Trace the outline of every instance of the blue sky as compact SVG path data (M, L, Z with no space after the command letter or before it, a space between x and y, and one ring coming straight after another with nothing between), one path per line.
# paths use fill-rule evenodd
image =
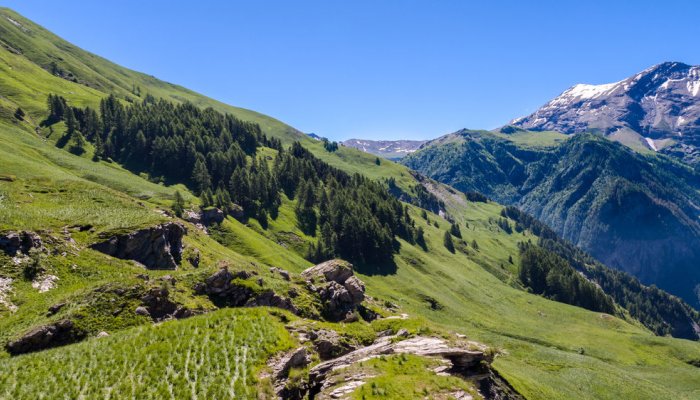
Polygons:
M299 129L340 140L355 137L378 139L408 139L431 138L465 127L491 129L530 112L575 83L605 83L619 80L664 60L700 64L699 28L700 2L690 1L440 1L235 1L49 1L3 1L6 5L77 45L120 64L187 87L230 104L253 109L282 120Z

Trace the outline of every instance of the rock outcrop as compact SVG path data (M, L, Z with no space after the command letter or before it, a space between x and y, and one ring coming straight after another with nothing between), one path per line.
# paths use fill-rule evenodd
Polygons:
M202 210L200 219L205 226L209 226L213 224L219 224L224 221L225 216L224 212L220 209L216 208L209 208Z
M363 282L354 275L352 264L342 260L334 259L314 266L302 272L302 276L307 279L309 289L317 293L323 303L324 308L323 311L325 317L330 320L337 321L349 318L357 308L364 300L365 287Z
M342 356L356 349L356 348L335 331L331 330L319 330L310 332L308 336L312 343L321 360L328 360Z
M207 278L203 284L196 285L195 292L209 295L215 303L221 306L242 307L270 306L284 309L296 314L299 312L290 299L276 294L273 290L261 288L249 279L256 275L256 273L245 271L231 272L227 268L223 268L218 271Z
M188 232L182 224L174 222L168 222L154 227L143 229L124 235L116 235L104 242L93 244L91 248L117 258L135 260L150 269L176 269L181 260L182 252L182 237Z
M38 234L30 231L17 232L11 231L0 235L0 249L10 256L14 256L18 253L29 254L31 249L43 249L43 244L41 238Z
M7 351L12 355L16 355L40 350L64 345L76 342L84 338L87 333L76 327L73 321L65 319L51 324L38 327L31 330L18 339L14 341L9 342L6 346Z
M168 289L164 287L155 287L148 290L141 298L142 306L137 307L135 314L149 316L156 322L171 319L180 319L192 316L193 312L189 309L170 300L170 293Z

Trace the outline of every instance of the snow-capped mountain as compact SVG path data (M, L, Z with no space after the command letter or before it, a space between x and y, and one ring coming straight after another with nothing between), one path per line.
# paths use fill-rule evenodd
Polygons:
M399 159L415 151L427 141L420 140L398 140L392 141L378 140L351 139L341 142L344 146L356 148L365 152L390 159Z
M587 131L598 131L610 136L624 131L630 141L629 133L640 135L637 139L651 149L656 151L668 147L667 152L693 153L697 151L696 147L700 144L700 66L692 66L677 62L666 62L654 66L619 82L599 85L581 84L573 86L529 116L513 120L512 124L531 130L553 130L569 134Z

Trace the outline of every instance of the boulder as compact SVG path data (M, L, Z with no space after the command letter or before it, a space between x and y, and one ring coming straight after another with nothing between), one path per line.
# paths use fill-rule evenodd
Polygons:
M136 308L134 312L138 315L146 316L150 316L150 315L147 308L143 306L140 306Z
M351 276L344 282L344 287L348 292L350 296L351 300L354 304L358 305L364 301L365 286L364 283L355 276Z
M327 360L341 356L355 350L355 347L343 340L343 339L336 331L330 330L320 330L311 333L309 336L321 360Z
M149 315L154 321L162 320L174 314L178 306L169 299L169 291L165 288L150 288L147 292L141 299L141 300Z
M201 221L205 226L209 226L213 224L219 224L224 221L225 216L223 210L216 208L208 208L201 211Z
M113 236L106 241L93 244L91 248L117 258L134 260L151 269L175 269L181 260L182 252L182 237L188 232L182 224L175 222L168 222L154 227L143 229L127 234Z
M354 275L352 264L343 260L337 259L333 259L314 266L305 270L300 274L307 279L312 279L322 277L328 282L333 281L342 284L350 277Z
M229 207L228 213L234 218L239 221L241 221L245 219L245 214L244 210L241 206L237 204L233 204L233 205Z
M6 346L7 351L12 355L16 355L64 345L76 342L82 339L86 336L85 332L76 327L72 321L66 319L51 324L38 327L31 330L18 339L14 341L9 342Z
M0 249L10 256L14 256L18 253L29 254L31 249L43 249L43 244L40 236L33 232L29 231L15 232L11 231L4 234L0 234Z
M349 315L354 315L357 308L364 300L365 287L362 281L357 278L353 273L352 264L342 260L335 259L314 266L302 272L302 276L309 280L317 280L317 285L314 285L309 282L306 287L317 294L323 303L324 308L323 312L328 320L338 321L347 319Z
M48 309L47 316L50 316L55 314L63 308L67 303L63 302L52 305Z
M273 371L272 375L275 380L280 380L287 377L291 369L304 366L310 362L310 358L305 347L300 347L290 352L280 359L273 367Z

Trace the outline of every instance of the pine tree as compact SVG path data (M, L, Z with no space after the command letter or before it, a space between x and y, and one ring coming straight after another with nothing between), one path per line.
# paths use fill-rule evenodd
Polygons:
M65 121L67 130L66 131L68 135L71 135L76 131L77 127L77 123L74 112L73 111L71 107L67 107L65 111Z
M195 163L192 175L192 180L195 187L200 193L203 192L211 187L211 178L208 171L206 164L203 157L199 157Z
M461 239L462 237L462 235L459 226L455 221L453 224L452 222L450 229L450 233L454 236Z
M185 202L179 190L176 190L174 195L174 199L172 207L173 212L174 212L177 217L182 217L184 210Z
M444 238L443 242L446 249L452 253L455 253L455 249L454 244L452 240L452 236L450 232L446 231L444 235Z
M420 227L416 230L415 235L415 242L425 251L427 251L427 246L424 235L424 231L422 227Z

